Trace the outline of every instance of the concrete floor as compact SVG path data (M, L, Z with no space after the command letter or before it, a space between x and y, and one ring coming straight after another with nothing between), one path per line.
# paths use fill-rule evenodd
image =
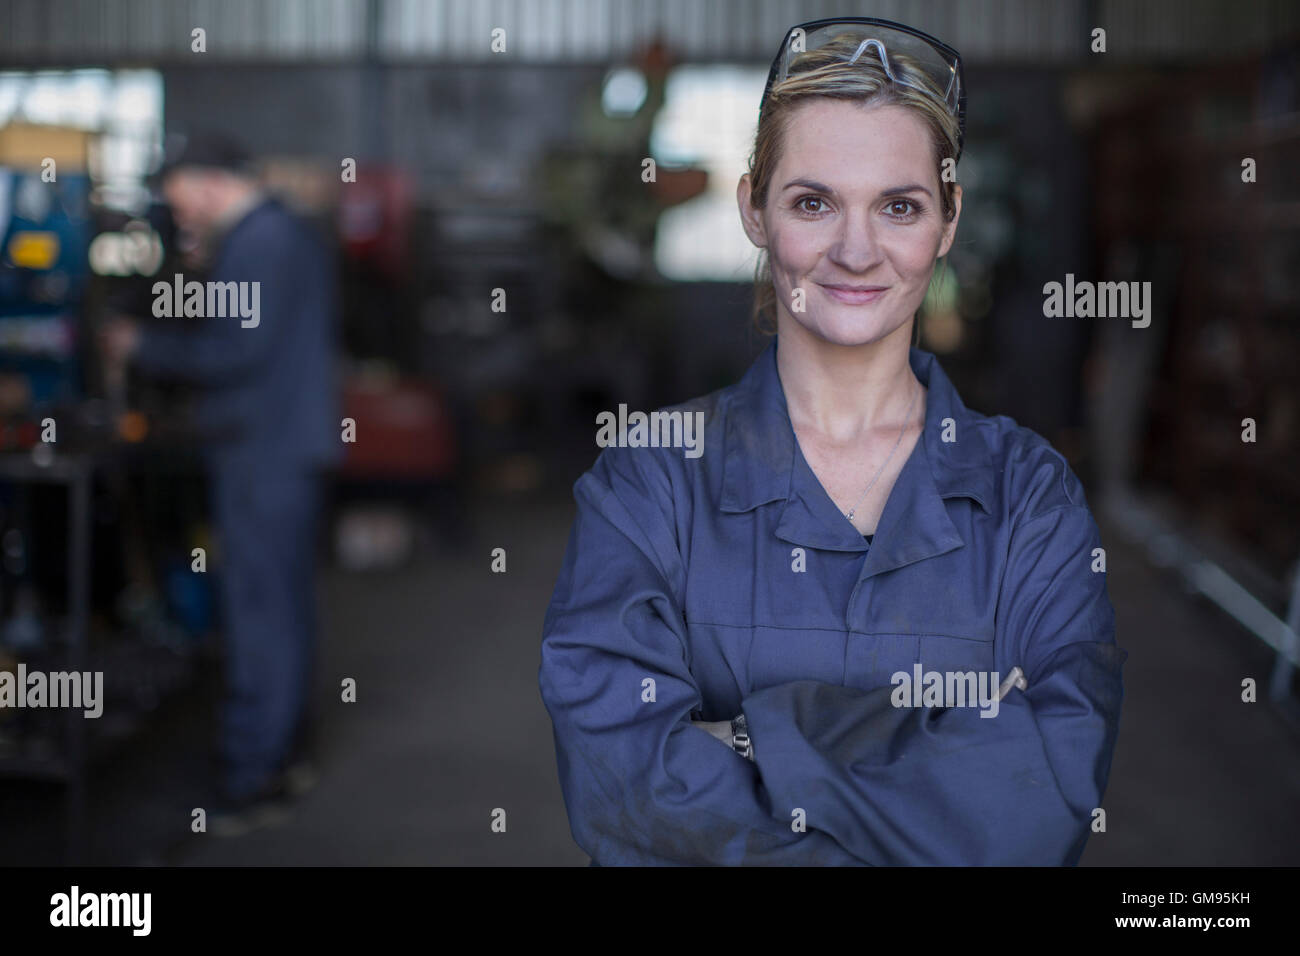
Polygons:
M573 509L567 499L479 507L468 545L434 554L400 573L362 574L329 570L321 581L327 631L320 667L322 780L282 825L235 840L189 834L190 810L204 801L217 688L211 676L188 698L174 702L151 730L94 775L90 862L219 865L449 864L584 865L587 856L572 843L557 782L550 723L537 691L540 627L566 540ZM1241 704L1240 681L1249 675L1265 688L1272 657L1260 644L1147 565L1103 524L1121 644L1130 652L1121 732L1106 801L1108 832L1091 837L1083 865L1300 865L1300 733L1268 703ZM0 796L0 862L58 862L58 792L9 783ZM345 676L357 679L357 703L341 703L338 685ZM491 550L506 548L508 572L491 573ZM492 812L506 810L506 833L491 832Z

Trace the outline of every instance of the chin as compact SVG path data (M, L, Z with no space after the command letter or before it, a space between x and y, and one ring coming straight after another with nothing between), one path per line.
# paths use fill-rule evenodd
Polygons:
M881 316L872 317L863 315L861 310L830 310L815 317L801 316L796 320L809 334L830 344L845 347L859 347L878 343L907 324L905 319Z

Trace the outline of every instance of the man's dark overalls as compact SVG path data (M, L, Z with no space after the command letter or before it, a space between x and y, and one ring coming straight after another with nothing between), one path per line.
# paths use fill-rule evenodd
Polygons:
M221 750L225 765L223 788L231 801L251 796L272 782L300 742L312 676L316 635L314 576L317 528L325 472L341 459L341 428L334 365L337 324L337 291L333 260L309 225L269 198L254 207L227 231L216 250L208 282L260 283L257 325L237 316L172 319L163 328L146 329L134 360L144 373L189 381L202 387L197 413L201 424L237 433L235 440L209 446L207 453L223 583L221 601L226 642L227 694L221 717Z

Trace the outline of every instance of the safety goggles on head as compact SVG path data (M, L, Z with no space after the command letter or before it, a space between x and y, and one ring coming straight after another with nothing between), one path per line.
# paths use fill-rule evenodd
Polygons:
M910 87L933 97L937 89L944 105L957 120L959 129L957 153L959 159L964 141L966 104L961 58L956 50L933 37L905 25L877 18L838 18L812 21L797 25L788 32L770 70L760 107L760 114L773 85L800 71L799 60L802 55L813 52L835 41L842 41L847 62L854 63L867 56L881 63L891 82ZM934 86L934 90L910 81L892 58L901 55L906 56L922 70Z

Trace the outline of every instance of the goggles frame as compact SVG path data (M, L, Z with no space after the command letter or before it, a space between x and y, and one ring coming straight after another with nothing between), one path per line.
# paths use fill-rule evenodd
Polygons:
M961 57L956 49L932 36L909 26L885 19L866 17L842 17L815 20L797 24L788 30L772 63L760 103L760 119L770 91L777 81L789 75L790 45L796 30L801 30L806 35L834 26L845 26L851 33L853 28L872 27L903 34L926 45L943 60L951 74L941 102L957 120L959 127L956 158L960 158L964 144L966 109L966 91ZM933 97L933 93L897 78L889 60L888 37L865 36L849 63L854 63L871 48L879 58L890 81L916 89ZM926 70L937 85L942 85L939 77ZM951 101L955 91L955 103Z

